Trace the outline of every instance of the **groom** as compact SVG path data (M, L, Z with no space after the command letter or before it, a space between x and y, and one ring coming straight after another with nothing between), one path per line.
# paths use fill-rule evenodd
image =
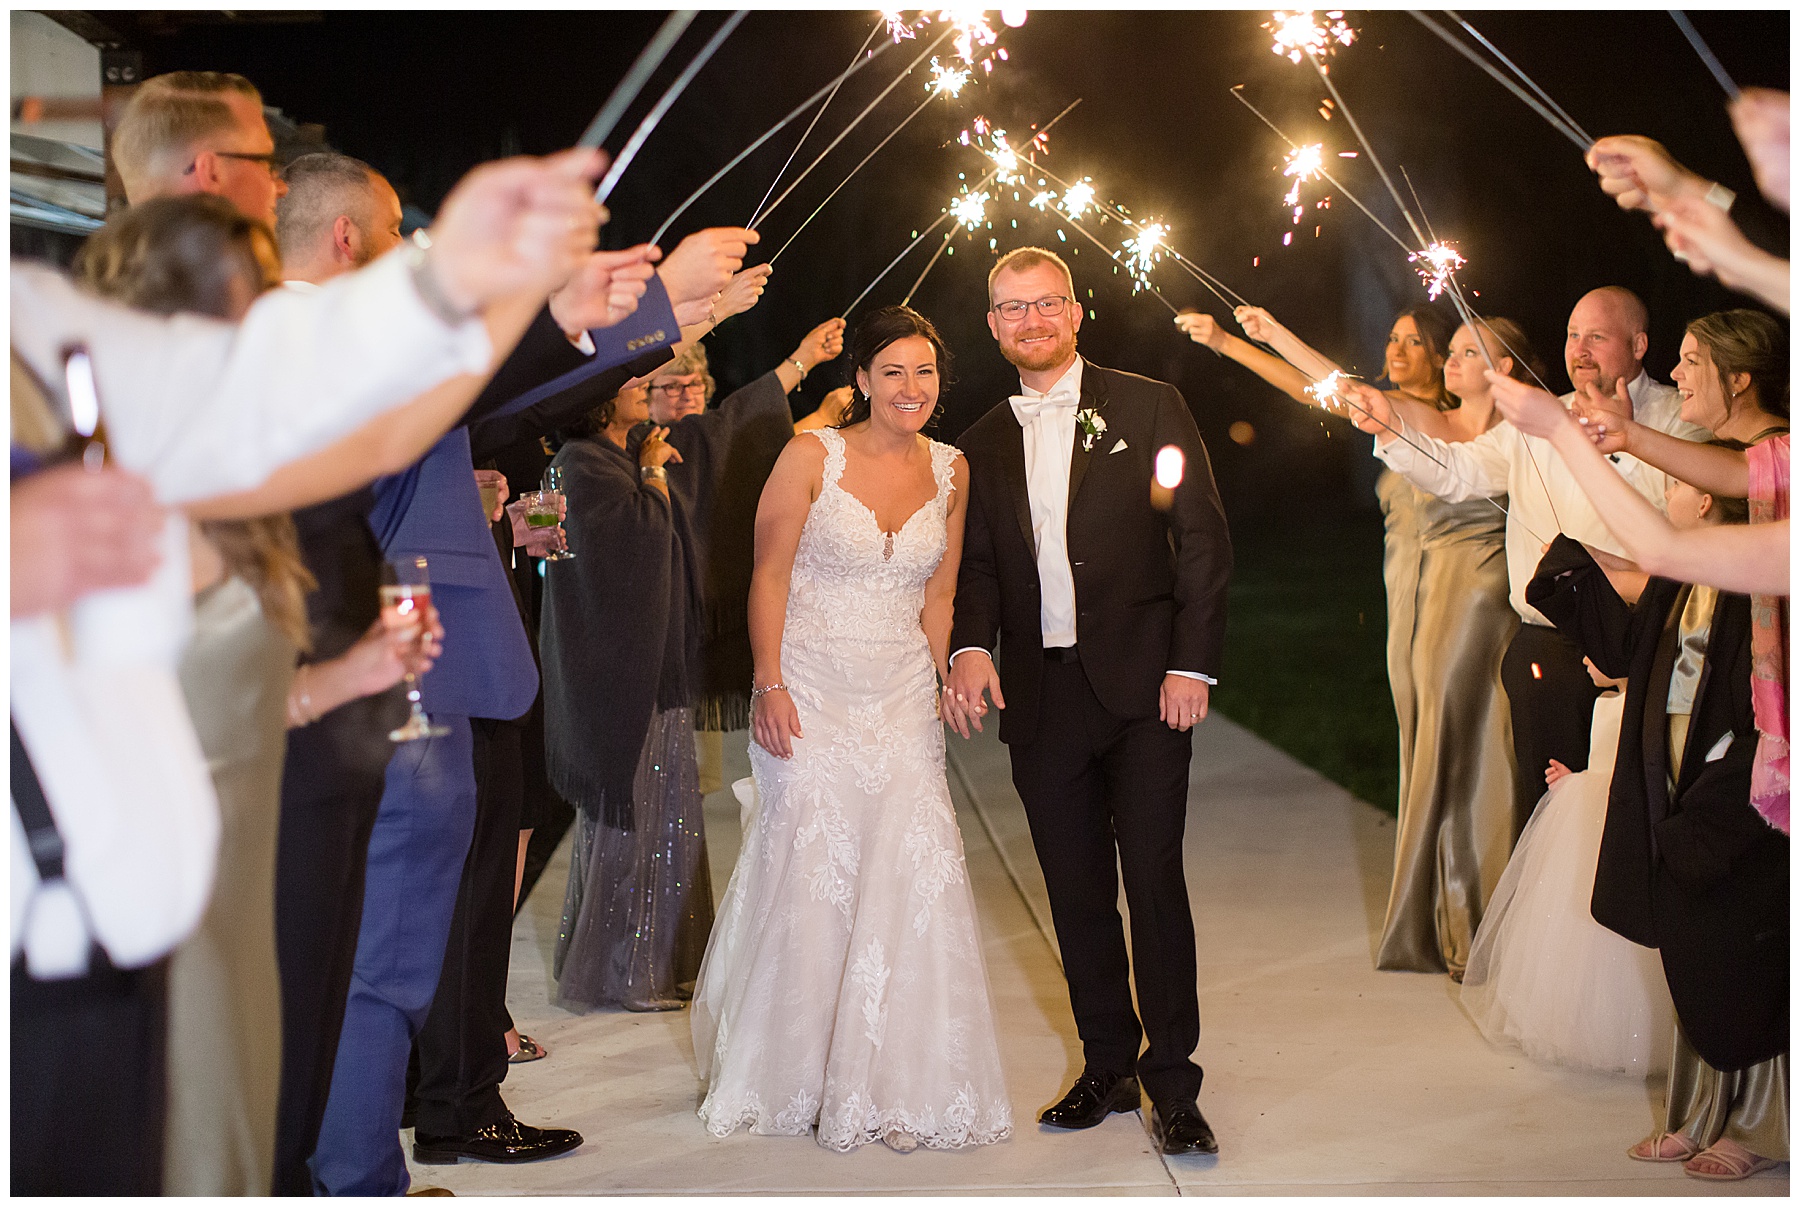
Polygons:
M1082 1076L1040 1122L1059 1128L1086 1128L1140 1105L1139 1079L1152 1102L1152 1137L1162 1153L1217 1152L1216 1140L1196 1104L1203 1073L1191 1058L1199 1036L1195 934L1184 880L1183 847L1192 726L1204 717L1221 662L1231 555L1228 530L1203 443L1182 396L1171 385L1087 363L1075 351L1082 312L1067 264L1052 252L1027 246L1002 257L990 274L988 325L1006 359L1019 369L1023 392L977 421L960 440L970 464L970 495L957 592L944 716L964 737L986 711L983 693L991 694L1045 879L1085 1062ZM1165 510L1152 504L1153 460L1170 444L1185 454L1185 475ZM1115 864L1122 869L1131 922L1138 1018L1117 895Z

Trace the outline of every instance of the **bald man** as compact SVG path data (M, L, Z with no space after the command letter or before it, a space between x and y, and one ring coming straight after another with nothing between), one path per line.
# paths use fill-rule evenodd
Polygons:
M1626 553L1549 443L1502 422L1471 442L1440 442L1406 426L1396 415L1394 425L1406 439L1387 429L1376 435L1375 455L1418 487L1449 502L1505 496L1507 509L1506 546L1511 602L1523 622L1503 661L1502 678L1509 698L1516 760L1515 841L1543 793L1543 773L1552 758L1577 771L1586 768L1593 703L1598 693L1585 671L1580 650L1527 601L1524 594L1547 544L1562 532L1587 545L1623 557ZM1608 285L1585 294L1573 308L1566 329L1565 364L1571 384L1578 390L1591 383L1609 396L1625 382L1636 422L1684 439L1708 439L1711 434L1680 419L1680 395L1673 387L1652 381L1642 365L1648 348L1647 308L1631 290ZM1623 478L1661 510L1668 476L1627 454L1611 457Z

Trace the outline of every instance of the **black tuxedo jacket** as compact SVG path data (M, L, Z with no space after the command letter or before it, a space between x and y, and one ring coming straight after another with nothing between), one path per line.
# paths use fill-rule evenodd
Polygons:
M1080 409L1092 409L1107 425L1088 451L1077 425L1070 480L1067 543L1075 587L1078 647L1083 668L1099 700L1112 714L1131 719L1157 716L1161 681L1170 669L1218 677L1221 671L1228 581L1232 563L1229 533L1204 444L1182 395L1168 383L1084 363ZM1007 708L1000 713L1000 738L1008 744L1029 742L1036 731L1043 662L1040 595L1021 427L1010 406L1002 402L970 427L959 442L970 464L970 493L950 650L972 647L995 651ZM1179 447L1186 457L1185 475L1168 512L1152 507L1153 457L1166 444Z
M1526 599L1576 642L1604 674L1629 680L1592 901L1595 920L1636 943L1660 949L1676 1013L1695 1050L1715 1069L1737 1070L1788 1050L1788 839L1766 824L1749 803L1750 774L1757 738L1751 701L1751 617L1748 597L1721 592L1718 598L1678 781L1671 797L1666 702L1678 645L1679 615L1690 589L1671 580L1652 578L1634 608L1626 605L1584 548L1561 535L1543 557Z

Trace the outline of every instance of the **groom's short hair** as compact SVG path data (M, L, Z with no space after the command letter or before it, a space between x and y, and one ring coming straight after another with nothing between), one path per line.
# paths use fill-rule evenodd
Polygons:
M1075 293L1071 270L1066 262L1053 251L1043 248L1027 246L1015 249L1001 257L990 271L988 279L988 294L992 304L994 282L1001 273L1007 271L1024 271L1046 264L1053 264L1061 271L1069 285L1069 297L1073 300Z

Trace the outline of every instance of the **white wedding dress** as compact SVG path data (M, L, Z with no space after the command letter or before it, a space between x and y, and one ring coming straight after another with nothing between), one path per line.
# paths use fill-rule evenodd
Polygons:
M814 433L827 448L821 493L807 515L793 569L782 644L782 671L803 732L787 761L749 745L757 798L698 979L691 1016L696 1057L708 1090L699 1112L709 1131L722 1137L747 1124L757 1134L804 1135L815 1128L818 1144L842 1152L876 1140L949 1149L1008 1138L1011 1123L973 899L945 774L945 736L936 710L934 665L920 621L925 585L945 553L955 448L930 446L937 493L894 534L881 533L872 512L839 484L845 463L844 437L829 428Z
M1659 953L1631 942L1593 920L1590 905L1624 705L1623 694L1603 695L1595 702L1588 767L1551 785L1520 838L1474 937L1461 994L1462 1004L1490 1042L1515 1045L1536 1061L1601 1071L1642 1074L1664 1065L1671 1045L1672 1008Z

